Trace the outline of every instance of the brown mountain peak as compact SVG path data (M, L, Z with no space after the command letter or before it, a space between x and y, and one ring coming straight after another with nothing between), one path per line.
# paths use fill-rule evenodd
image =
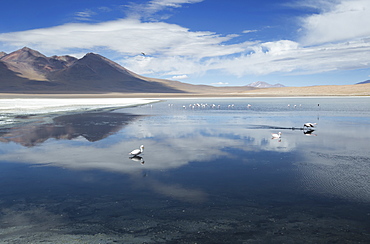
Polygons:
M128 70L113 61L108 59L101 55L93 53L87 53L84 57L75 62L77 63L75 64L84 65L88 65L91 70L92 68L95 72L106 75L107 73L116 72L123 73L127 75L132 75Z
M1 58L1 61L5 62L8 65L9 69L17 73L21 77L31 79L29 80L47 81L50 73L59 70L63 69L74 62L74 60L71 61L71 63L48 57L44 55L37 51L27 47L23 47L23 48L13 52Z
M104 59L104 57L98 54L96 54L91 52L86 54L79 60L89 60L93 59L96 60L100 60Z
M18 50L25 51L32 51L34 50L30 48L25 46L26 47L24 47Z
M46 58L46 56L45 56L39 52L34 50L27 47L23 47L23 48L6 55L2 58L3 61L10 62L21 62L34 60L38 58Z
M35 56L40 57L38 56L44 57L46 56L41 53L33 49L27 47L23 47L23 48L15 52L25 53Z
M58 62L62 64L66 67L70 66L71 65L78 60L77 58L67 55L61 56L57 56L55 55L50 58L51 62L56 63L54 62Z

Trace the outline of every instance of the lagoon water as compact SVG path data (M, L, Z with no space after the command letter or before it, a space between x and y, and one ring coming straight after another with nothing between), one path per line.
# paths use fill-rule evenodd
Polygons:
M110 111L98 108L93 111L44 114L14 115L14 123L7 123L0 130L0 242L5 243L268 243L370 243L370 97L312 98L241 98L173 99L156 103ZM143 144L146 148L140 157L130 158L128 153ZM302 128L305 122L318 123L313 131ZM271 133L283 132L281 139L271 139Z

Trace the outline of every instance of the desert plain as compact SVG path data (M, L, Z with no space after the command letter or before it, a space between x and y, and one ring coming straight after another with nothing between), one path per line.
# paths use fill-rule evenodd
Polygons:
M69 98L173 98L180 97L178 98L205 97L290 97L313 96L370 96L370 83L368 84L344 85L326 85L318 86L296 87L263 88L258 88L244 91L239 88L220 88L214 91L208 91L176 93L159 93L137 92L133 93L125 92L89 93L0 93L0 98Z

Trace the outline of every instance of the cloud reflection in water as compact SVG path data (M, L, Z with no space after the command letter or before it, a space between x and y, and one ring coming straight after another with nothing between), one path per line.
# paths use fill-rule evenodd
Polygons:
M115 113L105 113L98 116L100 120L95 120L91 117L81 124L78 116L54 118L54 124L34 125L22 128L12 129L1 137L3 142L16 142L28 147L3 147L6 153L0 155L0 160L52 166L81 170L93 169L124 173L135 175L144 170L167 170L179 168L192 162L208 162L221 158L248 163L252 158L239 156L247 154L253 158L253 152L268 151L283 154L296 154L297 162L288 162L297 167L302 185L308 190L332 194L342 197L370 201L370 184L366 176L357 177L369 167L363 164L369 156L367 142L369 136L358 131L367 131L367 125L347 126L345 135L341 126L332 126L333 121L322 119L314 136L308 137L300 130L291 129L292 117L263 117L253 118L246 115L234 114L207 115L181 114L141 117ZM199 190L190 189L177 185L166 185L160 182L148 181L145 186L159 193L179 199L196 199L201 202L207 195ZM146 160L144 165L129 159L128 152L142 143L147 147L142 157ZM282 140L271 140L271 133L284 129ZM362 160L359 167L352 167L354 154ZM75 140L82 137L91 142ZM73 140L67 143L59 139ZM343 156L340 161L335 155ZM239 150L239 154L234 154L235 150ZM100 127L100 133L95 131ZM274 158L268 159L273 163ZM47 140L53 138L59 140ZM345 169L351 166L351 170Z

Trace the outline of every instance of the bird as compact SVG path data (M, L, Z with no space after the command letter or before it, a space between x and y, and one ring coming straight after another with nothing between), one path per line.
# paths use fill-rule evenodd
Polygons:
M272 133L272 139L274 139L281 138L281 134L283 133L279 132L276 134L277 133Z
M305 128L308 127L306 128L312 127L316 127L314 126L318 123L306 123L302 126Z
M142 145L141 144L140 149L135 149L130 152L129 155L137 156L143 152L144 150L144 146Z

